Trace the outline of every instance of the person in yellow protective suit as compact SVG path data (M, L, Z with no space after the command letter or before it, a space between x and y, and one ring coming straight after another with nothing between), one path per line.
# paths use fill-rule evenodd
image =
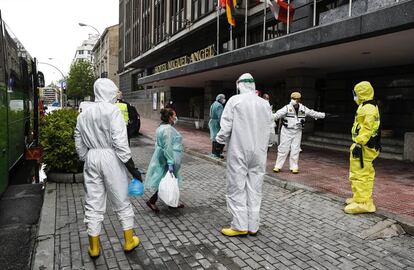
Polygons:
M380 117L378 107L374 99L374 90L371 84L366 80L355 85L353 93L355 102L359 105L357 111L352 129L352 139L354 143L350 146L350 168L349 179L352 187L353 197L346 200L347 206L343 209L347 214L367 213L371 213L376 211L372 196L374 183L375 171L373 166L373 162L378 156L381 148L380 143Z
M129 127L130 122L129 118L130 104L124 101L123 99L123 95L121 91L118 91L117 94L117 100L115 104L118 107L125 122L126 128L127 126L128 145L130 145L130 137L131 131Z

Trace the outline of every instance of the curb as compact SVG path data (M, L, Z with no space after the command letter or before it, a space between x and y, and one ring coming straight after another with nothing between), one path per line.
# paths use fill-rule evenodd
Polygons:
M323 192L315 188L310 187L300 183L292 182L280 179L276 177L265 174L264 181L270 184L275 185L284 189L294 192L294 191L303 190L317 194L326 197L335 201L343 203L345 199L337 195ZM390 219L395 220L398 224L402 226L406 233L414 236L414 220L410 220L407 218L401 217L394 213L381 209L377 209L377 211L373 214L380 217L384 219ZM226 167L226 163L223 161L215 159L204 154L199 153L191 149L185 148L184 151L189 154L224 167Z
M344 202L344 198L334 194L327 193L300 183L292 182L280 179L276 177L265 174L264 181L270 184L275 185L293 192L299 190L303 190L324 196L338 202ZM414 221L407 218L401 217L394 213L380 209L376 209L378 210L373 214L384 219L388 218L397 221L398 224L402 226L406 233L414 236ZM213 163L220 166L226 167L226 162L213 158L207 155L203 154L191 149L184 147L184 152L197 157ZM153 140L151 136L144 134L141 135L144 137Z
M54 268L55 225L56 215L56 183L47 183L44 195L44 200L42 208L41 213L39 224L39 228L37 234L35 245L33 264L32 270L53 270Z

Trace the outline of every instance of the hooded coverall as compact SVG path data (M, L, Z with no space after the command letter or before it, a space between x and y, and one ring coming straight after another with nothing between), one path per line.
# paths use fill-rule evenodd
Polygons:
M372 197L374 183L375 173L373 162L379 155L379 147L372 143L379 135L380 118L378 106L366 102L372 101L374 97L374 90L369 82L364 81L357 84L354 89L356 96L356 103L359 104L352 129L352 137L353 143L350 148L350 163L349 178L352 188L353 196L350 204L345 207L345 212L350 214L357 213L375 212L376 210ZM352 152L357 144L361 145L362 149L363 165L362 169L360 159L353 156Z
M106 209L107 195L115 211L124 231L132 229L134 225L134 214L132 206L128 198L128 179L127 170L124 164L131 158L131 152L128 145L126 124L119 109L115 104L118 89L111 80L102 78L97 80L94 85L95 101L83 112L78 117L75 132L75 143L77 152L81 160L85 161L84 169L85 203L85 222L87 226L87 231L89 236L99 236Z
M218 101L223 98L224 94L220 94L216 96L216 101L211 105L210 110L210 118L208 126L209 126L210 134L210 138L212 142L212 152L215 156L219 157L221 155L222 149L224 145L222 145L216 142L216 136L220 129L220 121L223 111L223 104Z
M290 171L298 171L298 164L299 158L302 133L306 117L309 116L315 119L320 119L325 117L325 113L319 112L313 110L308 108L302 104L300 104L297 112L292 104L288 104L282 108L272 115L273 120L275 121L281 118L285 118L286 122L281 129L281 133L279 138L280 142L278 149L277 159L275 165L275 169L282 169L283 166L289 152L290 150Z
M252 76L248 73L242 75L239 79L237 84L240 94L231 97L228 101L222 115L220 124L221 128L216 137L217 142L228 145L227 164L227 207L233 218L231 225L231 229L245 232L249 231L254 233L259 230L260 209L262 197L262 186L267 154L267 148L269 139L271 120L271 110L269 102L257 96L255 92L255 84Z

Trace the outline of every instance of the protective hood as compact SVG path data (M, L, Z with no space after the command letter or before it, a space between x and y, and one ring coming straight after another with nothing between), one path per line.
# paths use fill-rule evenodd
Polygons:
M224 99L225 97L225 95L224 94L221 94L217 95L217 96L215 100L218 101L221 99Z
M237 81L236 84L237 89L241 92L239 93L242 94L252 92L254 93L256 90L254 79L250 73L246 73L242 75L241 75Z
M355 85L354 90L355 93L357 97L356 103L359 105L366 101L371 100L374 98L374 90L371 84L367 81L363 81Z
M112 80L105 78L100 78L95 81L94 86L95 101L98 102L106 102L114 104L116 102L118 89L117 87Z

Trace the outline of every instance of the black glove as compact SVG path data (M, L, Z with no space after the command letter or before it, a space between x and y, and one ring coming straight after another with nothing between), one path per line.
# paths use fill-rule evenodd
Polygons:
M135 165L131 157L126 163L124 163L130 174L136 179L142 182L142 178L141 174L135 167Z
M360 158L361 160L362 156L362 146L359 144L355 144L354 149L353 147L352 154L353 158Z

